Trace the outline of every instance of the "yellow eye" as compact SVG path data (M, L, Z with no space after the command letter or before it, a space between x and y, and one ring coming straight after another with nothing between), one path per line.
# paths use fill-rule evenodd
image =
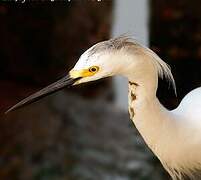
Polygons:
M99 68L98 66L93 66L89 68L89 72L94 73L98 72Z

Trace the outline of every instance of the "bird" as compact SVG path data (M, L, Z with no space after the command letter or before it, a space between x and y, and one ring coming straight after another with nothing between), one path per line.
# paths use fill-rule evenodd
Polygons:
M160 161L164 168L169 174L173 180L182 180L184 179L197 180L201 179L201 87L194 89L185 96L176 109L169 110L162 105L156 95L158 84L158 78L165 78L173 88L176 94L176 85L169 65L165 62L153 51L147 47L145 47L132 38L127 36L121 36L100 42L91 47L82 54L73 68L61 79L19 102L8 110L7 113L23 106L34 102L48 95L66 87L97 80L103 78L118 75L128 78L128 110L130 118L147 145Z

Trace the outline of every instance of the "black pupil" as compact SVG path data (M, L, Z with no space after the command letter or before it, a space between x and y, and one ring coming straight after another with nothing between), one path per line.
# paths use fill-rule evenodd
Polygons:
M92 67L94 68L91 68L91 71L94 72L96 71L96 68Z

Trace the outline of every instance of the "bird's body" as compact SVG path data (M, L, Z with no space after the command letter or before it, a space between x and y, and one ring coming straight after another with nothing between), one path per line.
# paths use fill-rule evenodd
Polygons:
M142 98L140 91L135 84L129 83L129 109L130 117L147 144L150 148L157 156L163 165L165 169L169 172L173 179L182 179L187 176L192 176L191 179L199 180L198 175L201 179L201 134L200 136L201 128L201 88L198 88L189 93L183 100L176 110L169 111L161 105L157 98L146 98L146 100ZM188 100L189 97L192 101L192 102Z
M158 158L174 180L187 178L193 180L201 180L201 166L201 88L198 88L192 91L186 96L175 110L169 111L160 103L156 96L156 93L158 85L158 77L164 77L175 87L174 79L170 70L166 63L159 58L154 52L147 48L140 45L130 38L121 37L98 43L86 51L80 58L74 67L70 72L70 76L64 78L20 102L9 110L15 109L36 99L60 89L69 84L78 84L96 80L104 77L116 75L121 75L129 79L129 111L131 119L149 147Z

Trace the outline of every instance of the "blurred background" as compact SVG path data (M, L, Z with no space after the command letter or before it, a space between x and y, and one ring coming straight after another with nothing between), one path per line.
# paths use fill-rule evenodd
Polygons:
M32 2L0 3L0 33L1 37L0 50L0 103L0 180L163 180L170 179L157 159L147 147L130 120L127 111L127 81L120 77L106 79L61 91L27 107L6 115L3 114L8 108L32 93L64 76L74 65L81 54L93 44L125 33L134 37L140 42L154 50L164 60L170 65L177 84L177 97L165 81L159 80L158 98L169 109L175 108L187 92L196 87L201 86L201 79L200 75L201 69L201 1L197 0L192 1L184 0L123 0L104 0L100 1L92 0L73 0L69 2Z

